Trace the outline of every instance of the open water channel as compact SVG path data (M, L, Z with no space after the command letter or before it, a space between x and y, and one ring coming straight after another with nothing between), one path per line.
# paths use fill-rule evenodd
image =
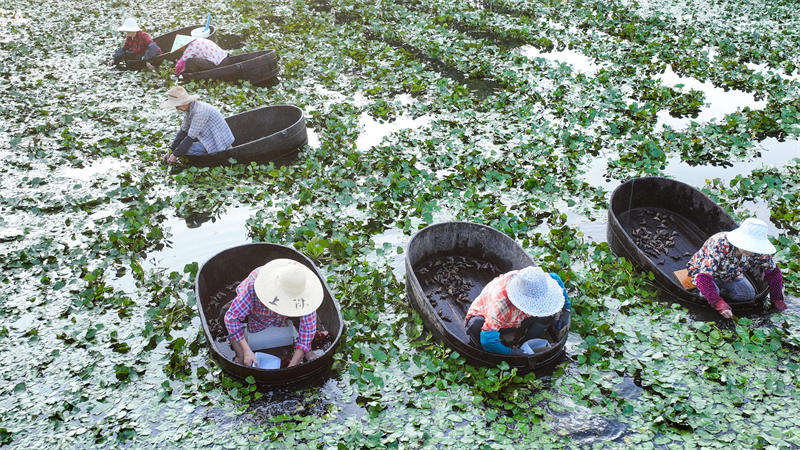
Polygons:
M629 176L659 174L708 190L738 217L755 216L769 222L773 236L783 236L780 264L790 266L797 240L796 195L800 146L793 108L800 84L785 68L797 55L756 58L768 50L750 42L737 57L724 43L691 42L687 22L728 34L734 13L769 12L740 26L774 36L777 48L796 48L800 37L779 30L786 9L755 1L715 4L716 16L697 14L700 2L589 2L589 6L512 1L457 5L436 2L220 2L183 4L55 1L42 4L11 0L0 7L0 159L0 346L0 378L0 445L19 447L197 446L428 447L646 446L798 447L800 436L792 421L800 411L797 381L800 302L796 275L787 276L787 313L762 313L735 323L656 299L645 278L605 258L605 203L614 187ZM477 221L508 230L544 265L565 271L576 312L563 364L523 381L505 371L469 368L428 336L404 298L405 248L416 229L448 219ZM341 303L348 329L330 379L300 392L262 391L258 399L229 381L208 355L193 302L191 268L224 249L262 239L303 248L313 237L344 243L344 257L323 251L318 263ZM186 86L229 115L269 103L301 105L309 120L309 145L289 168L256 166L215 169L163 168L157 162L178 125L178 116L155 109L167 88L176 82L168 67L153 73L116 72L101 64L122 40L114 28L125 14L134 14L154 34L203 17L210 8L231 49L276 48L281 56L282 83L272 89L214 82ZM680 99L697 90L704 100L695 116L672 117L666 100L643 113L639 80L648 77ZM727 133L720 125L752 110L786 125L765 133L756 119L739 122L744 151L718 158ZM764 172L781 174L752 198L739 198L731 182L762 179ZM723 88L710 74L733 80L772 71L783 75L740 89ZM474 38L487 28L497 35L512 29L524 45L508 48ZM673 134L682 142L704 138L716 157L705 160L674 145ZM629 35L604 22L607 16L633 21L650 34ZM659 144L664 155L652 158L635 147L643 138ZM546 52L542 37L571 45ZM646 52L676 42L673 55ZM63 39L64 24L82 32ZM593 14L609 6L617 15Z

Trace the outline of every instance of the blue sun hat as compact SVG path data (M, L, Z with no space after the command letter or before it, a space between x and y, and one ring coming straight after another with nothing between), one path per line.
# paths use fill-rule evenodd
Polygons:
M547 274L539 267L530 266L521 270L510 279L506 289L508 297L511 303L526 314L535 317L547 317L553 315L562 309L565 303L563 291L558 282Z

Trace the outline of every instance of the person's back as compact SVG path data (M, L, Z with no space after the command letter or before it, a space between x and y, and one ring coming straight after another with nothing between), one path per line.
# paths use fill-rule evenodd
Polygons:
M188 136L198 140L202 143L205 148L206 152L210 154L226 150L235 140L231 130L224 118L217 108L207 103L198 100L191 103L190 107L185 116L181 129L187 132Z

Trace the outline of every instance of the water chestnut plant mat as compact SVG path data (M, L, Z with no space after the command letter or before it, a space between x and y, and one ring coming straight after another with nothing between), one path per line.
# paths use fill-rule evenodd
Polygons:
M795 159L800 117L799 36L793 2L745 1L509 0L454 2L439 0L331 0L194 2L46 1L6 0L0 7L0 315L0 444L16 448L175 447L396 448L654 447L788 448L800 445L798 376L800 261L799 162ZM476 368L434 340L405 299L403 254L411 235L428 224L455 220L483 223L513 238L547 271L557 272L565 282L574 308L565 359L549 372L520 375L508 367ZM785 280L789 310L780 315L763 309L732 322L660 300L650 276L611 254L605 241L606 206L611 189L630 176L671 176L701 189L737 220L753 215L770 222ZM347 328L334 356L332 376L319 386L291 392L258 390L253 380L230 380L208 354L192 288L199 264L223 249L258 240L290 246L312 258L337 296ZM211 10L217 34L242 54L268 48L280 54L280 83L271 87L200 79L184 86L229 116L271 104L297 105L306 115L309 142L291 165L240 164L209 168L159 165L182 120L179 113L157 109L167 89L176 83L169 62L152 71L117 71L104 64L124 39L116 29L129 13L153 36L204 20Z

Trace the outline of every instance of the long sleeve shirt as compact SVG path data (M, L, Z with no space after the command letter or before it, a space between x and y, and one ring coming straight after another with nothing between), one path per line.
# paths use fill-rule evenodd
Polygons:
M124 51L135 54L144 54L150 44L154 42L152 38L144 31L137 31L134 37L127 37L122 47ZM160 48L158 53L161 54Z
M511 303L507 294L507 286L510 280L520 270L515 270L499 276L486 285L479 295L470 306L465 319L466 324L472 316L484 316L484 323L481 329L480 337L481 345L485 351L503 354L511 354L512 349L502 344L500 337L500 330L504 328L517 328L522 324L523 320L531 316L525 313ZM564 311L569 310L571 306L563 282L557 274L551 272L550 277L557 281L563 292L565 300Z
M252 333L260 331L269 326L280 326L284 324L286 317L275 312L266 307L258 298L255 292L254 283L259 271L260 267L251 272L248 277L239 284L236 289L237 295L223 319L231 341L237 342L244 339L245 319L247 323L247 330ZM306 352L311 350L311 344L316 333L317 323L316 311L300 317L299 335L294 347Z
M758 254L737 256L736 249L727 239L727 231L713 234L694 255L687 264L688 273L692 278L693 283L697 285L697 275L702 274L707 274L714 278L726 281L730 281L740 277L747 271L756 267L762 268L765 272L774 269L776 265L771 256Z
M180 129L186 132L189 137L200 141L203 145L209 154L223 151L229 148L235 139L227 123L224 118L216 108L204 102L196 100L190 104L189 110L185 113L183 121Z
M190 58L200 58L205 59L217 65L228 56L229 52L224 50L212 41L204 38L196 38L186 46L181 57L176 62L174 75L178 76L184 71L186 60Z

